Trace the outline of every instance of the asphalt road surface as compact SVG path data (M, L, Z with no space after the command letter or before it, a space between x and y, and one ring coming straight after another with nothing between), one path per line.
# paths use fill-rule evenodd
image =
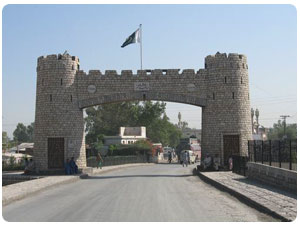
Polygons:
M197 222L212 221L276 221L276 220L240 202L235 198L224 192L220 191L200 180L200 178L192 175L192 170L195 166L183 167L178 164L157 164L152 166L146 166L132 167L120 170L116 170L92 177L56 187L19 201L15 202L3 207L3 218L7 221L105 221L119 221L123 222L132 221L159 221L163 222L168 221L193 221Z

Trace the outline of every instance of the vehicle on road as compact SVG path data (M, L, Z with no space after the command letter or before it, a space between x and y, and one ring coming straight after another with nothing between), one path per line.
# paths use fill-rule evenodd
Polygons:
M181 165L183 162L183 154L184 156L185 152L188 152L189 156L189 160L188 163L190 164L194 164L196 161L196 153L195 155L194 151L190 150L182 150L180 154L180 159L179 161Z

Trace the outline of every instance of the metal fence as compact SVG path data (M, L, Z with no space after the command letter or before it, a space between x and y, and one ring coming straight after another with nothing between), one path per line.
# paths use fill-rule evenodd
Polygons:
M268 165L291 170L297 170L297 140L269 140L265 141L259 140L248 141L248 153L249 161Z
M142 155L138 155L134 156L111 156L103 157L103 161L102 166L106 166L117 165L133 163L145 163L148 161L146 156ZM87 158L87 166L90 167L97 167L98 163L97 164L96 156L89 156L91 157Z
M248 157L244 156L233 155L232 158L233 165L232 172L245 176L246 176L247 172L247 163L249 159Z

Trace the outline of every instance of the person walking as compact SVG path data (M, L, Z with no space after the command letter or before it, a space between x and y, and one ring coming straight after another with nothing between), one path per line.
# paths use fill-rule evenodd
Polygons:
M97 160L97 170L100 166L100 169L102 169L102 166L103 160L100 153L98 152L96 160Z
M172 159L172 154L170 150L168 153L168 157L169 165L171 163Z
M183 164L182 164L184 168L184 166L185 164L187 168L188 165L189 159L189 154L186 150L185 153L183 155Z

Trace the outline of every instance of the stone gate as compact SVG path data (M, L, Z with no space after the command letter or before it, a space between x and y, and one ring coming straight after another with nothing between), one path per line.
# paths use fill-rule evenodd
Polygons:
M74 157L80 168L86 167L85 141L83 109L87 107L116 102L139 100L140 101L151 100L175 102L189 104L202 107L202 155L208 153L219 156L223 165L230 154L247 155L247 140L251 139L251 122L249 92L248 67L246 55L236 54L220 54L219 52L214 55L206 56L204 69L200 69L196 72L192 69L172 69L138 70L136 75L130 70L123 70L120 75L114 70L106 70L104 74L97 70L91 70L87 73L80 69L79 57L67 55L54 55L42 56L38 58L35 126L34 157L40 171L61 168L61 163L50 163L56 160L60 161Z

